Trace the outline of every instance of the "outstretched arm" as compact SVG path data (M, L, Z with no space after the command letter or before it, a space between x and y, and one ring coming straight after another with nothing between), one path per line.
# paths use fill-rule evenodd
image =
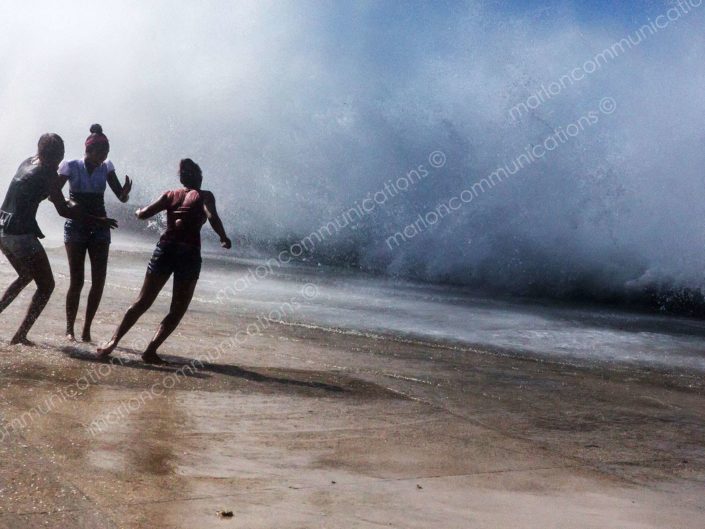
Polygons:
M65 218L82 221L91 221L101 225L105 225L113 228L117 228L117 221L111 218L103 217L97 217L83 212L81 208L77 207L69 207L61 189L66 182L66 178L57 174L51 182L49 188L49 200L53 203L56 210L59 215Z
M124 203L128 201L130 192L132 187L132 181L129 176L125 175L125 183L121 185L115 171L109 171L107 178L107 182L113 192L120 201Z
M142 220L148 219L160 212L166 209L169 203L167 193L164 193L157 199L146 207L138 209L135 213L136 217Z
M223 225L216 208L215 197L211 192L206 192L204 195L204 209L207 217L212 228L220 238L221 246L227 249L231 248L232 244L226 233Z

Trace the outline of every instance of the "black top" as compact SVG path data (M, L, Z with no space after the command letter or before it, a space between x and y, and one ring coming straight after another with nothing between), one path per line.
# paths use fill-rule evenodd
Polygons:
M32 162L32 158L27 158L19 167L8 189L3 203L0 209L0 228L5 234L19 235L30 234L40 238L44 237L36 221L36 215L39 204L49 196L49 185L56 172Z

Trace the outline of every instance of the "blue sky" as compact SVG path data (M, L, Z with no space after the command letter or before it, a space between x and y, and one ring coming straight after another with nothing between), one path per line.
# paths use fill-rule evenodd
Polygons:
M550 16L560 13L567 16L572 15L576 22L591 23L609 21L616 23L622 23L626 25L639 23L647 17L661 12L672 3L666 0L550 0L541 1L531 0L527 1L511 0L496 3L497 8L508 13L525 14L535 13L537 17L542 16Z

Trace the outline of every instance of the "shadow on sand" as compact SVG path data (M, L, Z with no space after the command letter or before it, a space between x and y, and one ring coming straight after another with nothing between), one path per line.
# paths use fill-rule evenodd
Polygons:
M246 369L238 366L205 362L167 355L161 357L169 363L165 365L155 365L147 364L140 360L121 357L98 358L95 354L75 346L65 346L60 349L63 354L75 360L87 362L102 363L107 363L117 366L166 373L178 373L183 376L192 378L203 379L211 378L214 374L228 376L265 384L275 384L316 389L337 393L345 392L344 388L323 382L307 381L269 375ZM138 351L127 349L120 350L138 356L142 355Z

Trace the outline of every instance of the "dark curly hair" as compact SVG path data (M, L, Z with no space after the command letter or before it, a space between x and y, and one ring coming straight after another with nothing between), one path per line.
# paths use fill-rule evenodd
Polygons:
M180 160L179 171L180 181L185 187L195 189L200 189L202 181L202 172L200 166L197 164L190 158Z
M39 138L37 152L40 158L45 159L54 159L59 158L59 160L64 157L65 149L63 139L58 134L52 133L45 133Z

